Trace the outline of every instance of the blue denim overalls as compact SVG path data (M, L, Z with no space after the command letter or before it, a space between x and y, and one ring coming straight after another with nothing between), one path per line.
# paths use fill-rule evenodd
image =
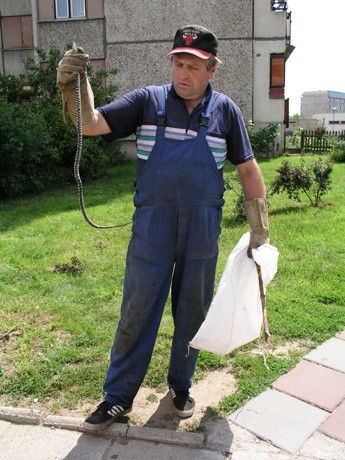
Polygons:
M197 137L182 141L165 138L165 95L163 87L158 87L161 107L157 116L157 132L155 145L137 178L134 202L136 209L133 218L133 234L128 249L121 316L111 353L111 361L104 385L107 401L127 407L131 406L134 398L147 372L163 311L171 287L172 312L175 325L167 384L175 390L188 390L191 385L191 378L195 369L198 353L195 349L188 350L188 344L201 325L212 300L218 251L224 187L222 173L218 169L206 139L207 128L213 97L208 104L207 111L203 113Z

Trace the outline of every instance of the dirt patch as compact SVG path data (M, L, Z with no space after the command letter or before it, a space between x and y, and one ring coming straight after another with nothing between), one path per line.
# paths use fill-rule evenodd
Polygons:
M134 401L133 410L124 420L133 425L170 429L174 430L179 429L191 429L198 428L201 423L209 418L208 410L217 406L222 398L231 394L236 390L236 382L230 371L230 367L206 373L203 379L195 383L192 388L191 393L196 402L196 409L194 415L187 419L182 419L174 415L172 411L172 401L169 392L157 392L153 389L142 387ZM72 410L64 409L53 411L54 401L48 401L43 403L38 400L31 400L28 398L20 400L20 407L24 407L42 411L47 414L52 414L79 417L84 417L96 408L97 403L85 403ZM0 405L4 406L11 405L8 398L4 395L0 395Z
M134 401L133 410L123 421L132 425L145 426L175 430L179 429L192 431L201 427L212 415L209 410L216 407L223 398L232 394L236 391L236 382L230 366L205 373L204 378L193 385L191 393L196 402L196 409L194 415L186 420L173 415L171 395L167 392L158 392L152 388L142 387ZM43 402L26 398L19 401L19 406L42 411L48 415L52 414L77 417L83 418L92 412L100 401L84 402L72 410L65 408L56 409L56 401L52 400ZM276 356L288 356L292 353L307 351L308 345L297 342L285 342L273 348L267 347L257 347L246 353L263 355L272 354ZM0 395L0 406L13 405L7 396Z
M223 397L227 396L235 392L236 388L236 382L228 367L227 369L218 370L207 373L203 379L195 383L191 390L191 394L196 402L196 408L193 416L187 419L182 419L174 415L172 411L172 398L168 392L161 393L157 393L147 388L141 388L134 403L133 412L128 416L131 423L152 427L173 429L182 428L186 429L196 427L208 418L208 410L217 406Z
M74 276L78 276L82 274L84 270L80 261L77 257L76 258L75 256L71 258L71 264L66 263L60 264L56 264L54 267L53 271L57 273L69 273L73 275Z

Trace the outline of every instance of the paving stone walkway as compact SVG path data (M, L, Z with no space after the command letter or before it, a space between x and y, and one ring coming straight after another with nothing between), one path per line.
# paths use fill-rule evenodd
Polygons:
M292 370L278 379L273 385L273 389L268 390L251 400L241 408L227 418L237 425L249 431L261 439L268 441L283 450L293 454L299 451L312 435L317 432L322 433L333 439L342 442L343 456L345 460L345 330L334 338L327 341L306 355L302 361Z

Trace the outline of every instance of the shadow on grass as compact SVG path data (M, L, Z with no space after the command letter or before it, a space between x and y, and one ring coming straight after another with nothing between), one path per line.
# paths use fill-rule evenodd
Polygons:
M0 201L0 231L4 232L27 224L43 217L50 217L67 212L80 211L77 183L52 188L40 194L30 195L15 199ZM99 206L121 199L124 203L128 203L128 214L129 220L134 209L132 206L132 198L134 191L133 185L135 178L135 162L127 162L116 166L110 170L108 176L104 178L83 184L85 206L87 210ZM116 216L112 215L112 220L116 220Z
M306 210L311 208L311 205L305 204L301 205L300 203L300 205L290 206L273 209L271 211L269 208L269 215L273 216L274 215L282 215L295 214L299 214L305 212Z

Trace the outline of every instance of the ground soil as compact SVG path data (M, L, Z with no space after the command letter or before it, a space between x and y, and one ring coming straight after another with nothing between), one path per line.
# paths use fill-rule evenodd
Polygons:
M216 407L222 398L234 392L236 388L236 382L229 369L223 369L206 373L204 378L194 384L191 393L196 402L196 407L194 415L187 419L182 419L174 415L172 411L172 399L170 395L167 391L161 393L151 388L142 387L136 397L134 403L132 412L123 419L133 425L170 429L174 430L179 429L191 430L198 429L202 422L210 417L207 410ZM84 417L95 409L98 402L81 404L73 410L63 409L54 412L55 415L60 415L78 417ZM49 401L41 402L36 400L32 401L27 399L20 402L20 407L29 408L42 411L48 415L52 414L53 401ZM6 406L11 405L5 396L0 395L0 406Z
M192 431L202 429L203 423L212 418L212 413L209 409L215 408L224 397L228 396L236 391L236 381L231 372L231 366L205 373L204 378L193 384L191 394L196 402L196 409L194 415L187 419L182 419L174 415L172 411L172 402L170 394L166 391L161 393L150 388L142 387L139 392L134 402L133 411L124 418L124 421L133 425L144 426L175 430L179 429ZM54 401L41 402L36 400L24 400L20 402L20 407L25 407L43 411L48 415L52 414L79 417L83 418L95 409L97 402L84 403L80 405L72 410L62 409L52 412ZM266 352L281 356L288 355L290 351L303 348L298 342L290 342L278 347L273 350L266 350ZM4 395L0 395L0 406L11 405ZM249 351L256 354L264 355L262 347Z

